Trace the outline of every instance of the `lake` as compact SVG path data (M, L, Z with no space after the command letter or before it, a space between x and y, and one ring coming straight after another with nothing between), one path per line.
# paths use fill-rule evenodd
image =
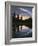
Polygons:
M15 34L15 38L23 38L28 37L32 37L32 29L31 29L28 27L24 25L20 26L19 27L19 32L17 32L17 28Z

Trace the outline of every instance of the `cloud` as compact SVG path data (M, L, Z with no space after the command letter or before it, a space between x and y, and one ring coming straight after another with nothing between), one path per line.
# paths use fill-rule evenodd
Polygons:
M32 13L28 10L23 8L19 8L20 10L26 12L30 15L32 15Z

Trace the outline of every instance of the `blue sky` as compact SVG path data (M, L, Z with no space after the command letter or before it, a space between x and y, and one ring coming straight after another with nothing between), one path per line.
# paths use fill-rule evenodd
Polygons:
M32 16L32 7L25 7L21 6L23 7L19 6L21 7L17 6L13 7L15 6L11 6L11 14L12 16L15 11L15 14L20 14L30 16Z

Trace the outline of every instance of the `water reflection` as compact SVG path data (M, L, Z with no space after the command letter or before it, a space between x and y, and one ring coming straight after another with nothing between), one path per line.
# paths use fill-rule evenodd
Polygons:
M32 37L32 18L31 17L29 19L24 19L23 16L21 16L19 17L19 14L18 13L16 17L14 12L14 16L12 16L12 26L13 28L12 28L12 32L13 33L12 36L14 38ZM26 17L25 15L24 17ZM21 18L20 18L21 17Z
M19 26L19 31L23 32L27 29L28 29L30 28L24 25L23 26Z
M29 28L29 27L22 25L24 26L19 26L19 33L17 29L16 30L15 37L18 38L30 37L32 37L32 29Z

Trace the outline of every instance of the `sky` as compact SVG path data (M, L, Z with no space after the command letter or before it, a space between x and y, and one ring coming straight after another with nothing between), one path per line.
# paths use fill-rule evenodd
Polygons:
M28 7L20 6L11 6L11 14L12 16L15 11L15 14L20 14L26 16L32 16L32 7Z
M30 16L26 16L22 15L19 15L19 19L21 19L21 16L22 16L22 20L25 20L30 18ZM16 17L17 19L17 14Z

